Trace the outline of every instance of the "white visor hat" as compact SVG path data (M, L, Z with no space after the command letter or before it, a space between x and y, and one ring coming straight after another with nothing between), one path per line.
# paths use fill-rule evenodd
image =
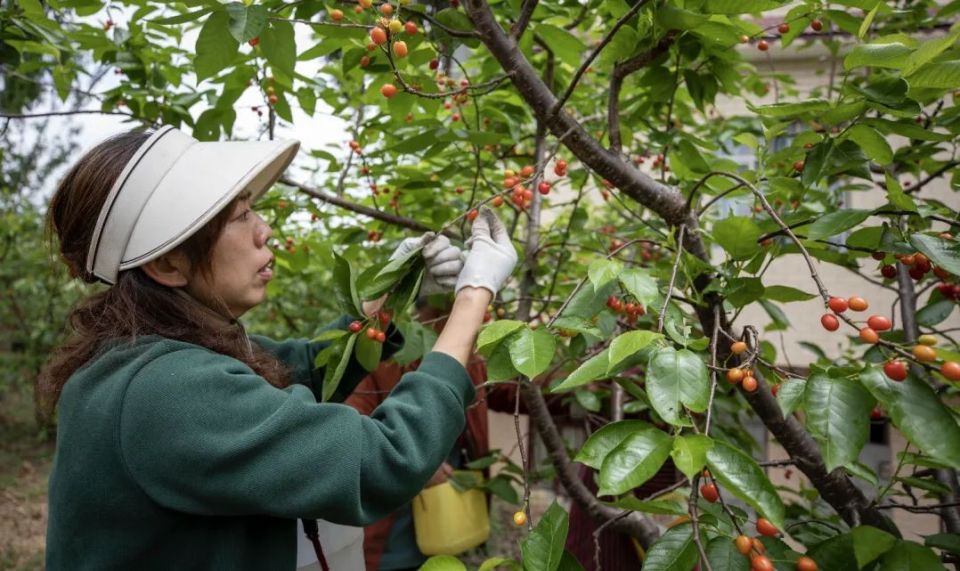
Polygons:
M200 142L169 125L154 132L142 145L126 165L111 190L100 212L87 256L86 270L109 284L115 284L119 272L140 266L163 255L181 244L212 219L237 196L246 190L251 192L251 200L257 199L271 187L295 157L300 143L294 140L274 141Z

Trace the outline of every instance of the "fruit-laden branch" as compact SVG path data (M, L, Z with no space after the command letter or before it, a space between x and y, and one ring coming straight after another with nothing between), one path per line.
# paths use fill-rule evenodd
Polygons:
M611 76L608 103L608 128L611 152L620 154L622 147L620 132L619 109L619 98L624 79L630 74L643 68L668 50L673 43L676 34L670 31L651 50L615 64Z
M301 193L326 203L341 207L347 210L391 224L423 232L430 232L435 230L415 220L361 205L306 186L287 177L282 177L279 182L297 189ZM440 232L452 239L461 240L461 236L450 229L446 228Z
M919 334L916 318L917 302L913 279L910 277L908 268L903 264L897 264L897 278L899 289L902 324L906 340L909 344L916 344ZM939 494L945 504L939 512L949 533L960 533L960 511L956 506L958 491L957 475L956 470L945 468L935 470L935 477L950 492ZM915 375L923 375L923 368L915 364L910 367Z
M556 98L540 80L535 70L512 39L504 34L484 0L466 0L466 10L486 47L507 72L512 72L511 80L521 97L556 136L569 133L566 139L566 147L588 167L611 182L634 200L656 213L670 226L685 224L687 231L682 247L701 260L709 261L709 256L700 235L698 222L677 190L654 180L640 171L631 168L615 154L606 150L568 113L559 113L547 118L547 111L556 106ZM763 422L824 498L850 524L864 523L887 529L891 525L852 482L840 468L828 474L815 442L795 418L784 418L775 399L764 383L759 390L745 397ZM704 304L695 308L703 331L713 331L713 306L722 304L723 298L713 292L704 296ZM713 278L707 274L702 274L694 280L694 288L702 292ZM535 391L525 391L529 396L528 406L533 409L540 395ZM725 314L720 311L721 330L730 332ZM543 420L535 419L539 427Z
M623 517L622 510L601 503L579 478L573 465L567 456L565 444L554 423L538 385L524 379L518 386L527 404L530 417L536 425L539 434L557 470L557 475L564 487L574 500L595 519L606 521L621 518L610 525L613 529L637 538L645 549L654 543L659 535L656 527L644 516L636 512Z

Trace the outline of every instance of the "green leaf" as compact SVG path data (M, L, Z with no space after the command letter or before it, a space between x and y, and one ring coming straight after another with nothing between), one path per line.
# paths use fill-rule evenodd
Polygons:
M705 412L709 397L709 376L705 365L698 355L685 349L678 351L668 348L654 354L648 364L646 388L651 404L664 421L676 425L690 424L687 420L681 416L682 411L681 404L696 412Z
M211 12L214 8L210 7L204 7L192 12L181 14L175 16L153 20L147 20L151 23L163 25L170 25L181 24L194 21Z
M860 380L887 411L896 427L923 452L956 468L960 468L960 428L950 412L927 384L911 376L902 382L896 382L889 379L876 367L870 367L860 374Z
M784 416L790 416L803 400L805 392L806 381L802 379L789 379L780 384L776 397L779 405Z
M756 113L764 117L777 118L794 116L808 114L819 114L831 109L831 104L828 100L818 99L810 99L805 101L792 103L780 103L751 108Z
M834 143L831 138L821 143L816 144L810 152L806 155L804 168L801 174L802 184L807 187L816 186L827 172L830 165L830 158L833 153L834 147Z
M771 0L706 0L705 7L706 12L714 14L756 14L764 11L776 9L780 7L781 3Z
M734 542L730 537L722 536L713 538L706 547L707 560L711 563L711 568L717 571L750 571L751 566L748 558L739 553Z
M779 529L783 529L785 513L785 508L776 490L756 461L745 453L722 441L715 441L714 445L707 453L707 464L713 477L720 482L724 488L759 512Z
M259 5L244 6L241 2L232 2L226 5L226 11L229 16L229 30L231 34L237 41L242 43L258 37L261 33L266 25L268 13L266 7Z
M901 540L882 557L879 571L946 571L935 552L928 548L914 542Z
M658 289L656 280L645 269L632 268L624 271L619 277L620 284L643 305L647 306L656 301L660 295Z
M849 532L829 538L813 546L808 550L807 555L813 558L823 570L857 569L853 546L853 537Z
M677 468L690 480L706 465L706 453L713 445L713 440L706 435L689 435L679 436L674 439L671 456Z
M857 460L869 434L869 418L875 402L870 393L854 380L832 377L822 374L816 374L807 379L805 394L806 427L820 446L828 472Z
M619 495L640 486L656 474L670 453L673 439L670 435L654 427L633 432L605 457L600 470L598 495Z
M863 40L867 33L874 19L881 4L877 3L869 12L865 18L859 29L858 36L859 40Z
M834 237L860 224L870 216L871 211L863 209L842 209L832 212L830 212L816 220L814 223L806 227L805 234L810 239L821 239Z
M335 392L340 382L348 364L353 354L354 347L358 334L354 334L346 338L346 342L341 355L336 367L332 367L328 364L325 369L322 391L322 402L328 402Z
M818 297L817 295L808 293L798 289L789 286L777 285L766 286L764 290L764 298L770 300L782 303L801 301L806 301Z
M600 378L606 378L607 374L609 359L609 350L605 349L600 353L589 359L585 362L559 384L550 389L552 393L567 391L588 383Z
M198 81L211 77L231 64L238 51L239 43L231 34L229 28L229 15L224 11L216 11L208 18L202 27L195 45L195 53L194 66Z
M917 212L917 206L911 197L904 192L896 178L892 176L887 172L885 177L887 188L887 197L890 203L898 209L911 211L912 212ZM877 235L882 238L882 229L878 229ZM874 244L879 245L879 239ZM848 246L851 241L848 238Z
M553 359L556 346L556 338L544 328L535 330L523 327L517 335L512 336L508 346L514 367L521 373L532 379L547 369Z
M903 77L909 76L931 61L955 44L960 37L960 29L954 29L951 33L944 37L925 40L921 44L908 58L902 70ZM911 85L915 84L911 78Z
M728 285L723 291L724 295L730 303L737 307L742 307L759 299L764 295L765 289L760 278L732 278L728 280Z
M333 283L334 295L341 312L351 315L362 315L362 310L356 293L352 266L347 260L338 254L334 252L334 262Z
M493 571L496 569L503 567L507 567L512 571L520 571L522 568L519 563L512 559L501 557L494 557L486 560L479 567L478 571Z
M465 565L455 557L448 555L437 555L429 558L419 569L419 571L466 571Z
M900 69L906 65L909 56L914 50L898 42L893 43L857 45L844 57L844 68L848 71L861 67L872 67Z
M652 545L643 564L643 571L688 571L694 567L698 558L697 548L692 538L692 527L688 525L680 525L669 529Z
M641 351L654 341L662 338L662 335L651 331L639 330L633 330L620 335L611 342L609 348L609 360L607 374L611 373L621 362Z
M951 300L941 300L926 306L917 312L916 317L917 323L923 326L932 327L942 322L947 319L956 307L956 303Z
M892 133L913 139L924 141L947 141L953 138L952 134L939 133L930 128L925 128L911 121L894 121L883 119L870 119L863 122L875 127L882 132Z
M589 278L595 289L599 290L612 280L616 279L623 269L622 264L616 260L612 259L599 258L589 265L588 272Z
M924 254L935 264L944 268L945 270L954 275L960 275L960 241L951 240L949 241L941 238L918 233L911 236L910 239L911 244Z
M553 329L559 331L564 330L577 332L587 334L599 338L604 336L603 332L591 322L585 319L578 317L560 317L554 321Z
M758 240L762 234L761 230L752 218L741 216L732 216L719 221L714 225L713 232L714 239L736 260L745 260L751 258L761 250Z
M847 130L846 137L857 143L864 152L866 156L881 165L889 164L893 159L893 152L889 144L883 136L875 129L869 126L862 124L857 124Z
M484 485L484 489L488 490L495 496L512 505L518 505L520 502L520 498L509 477L502 473L491 479Z
M509 335L526 326L526 324L520 321L510 320L497 320L484 327L479 334L477 341L477 349L485 355L489 355L489 351L492 351L493 347L498 344ZM487 350L488 346L491 349Z
M960 556L960 534L950 533L941 533L924 537L924 543L929 547L938 548Z
M364 330L357 334L358 338L356 345L356 356L359 363L368 371L372 371L376 369L380 363L383 345L375 340L369 339Z
M569 524L567 512L554 501L534 528L521 544L521 550L524 569L532 571L553 571L557 569L562 558L565 543Z
M541 38L560 60L575 68L579 66L581 54L587 53L587 48L577 37L558 27L546 24L540 24L535 27L535 33Z
M912 88L957 89L960 85L960 60L952 60L950 61L929 63L921 68L915 73L908 78Z
M288 21L273 20L268 28L263 31L260 44L263 55L272 66L288 75L293 76L296 59L296 46L294 30L292 24Z
M649 423L637 420L627 420L606 424L592 434L583 445L574 460L598 470L602 467L603 462L608 454L630 436L654 428Z
M863 568L889 550L893 547L897 540L894 536L886 532L871 526L858 526L851 530L855 557L859 568Z
M688 513L685 502L682 503L676 499L668 499L647 501L641 500L633 495L625 495L618 499L614 504L618 507L644 513L648 513L679 516Z

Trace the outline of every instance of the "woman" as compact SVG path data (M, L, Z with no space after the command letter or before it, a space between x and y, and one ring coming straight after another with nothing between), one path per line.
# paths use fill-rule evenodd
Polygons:
M436 284L454 286L456 297L448 324L418 370L410 373L373 417L364 417L344 404L318 403L324 371L313 369L314 356L324 346L303 340L274 341L248 337L236 319L263 300L273 272L269 228L250 206L277 179L296 153L297 142L201 143L169 126L150 134L131 132L111 138L81 157L61 183L49 208L49 221L71 275L88 282L103 281L111 286L79 305L71 316L72 337L54 354L39 382L40 393L59 413L57 448L50 480L47 569L293 569L296 561L296 518L321 518L338 524L368 525L412 498L440 465L464 424L464 409L473 398L474 388L464 369L488 302L510 274L518 258L502 225L489 210L475 223L462 269L449 261L460 256L442 239L423 239L428 278ZM333 400L342 400L366 372L352 360ZM400 340L391 327L383 355L396 351ZM378 309L382 300L363 305L368 316ZM343 328L355 317L345 316L333 326Z

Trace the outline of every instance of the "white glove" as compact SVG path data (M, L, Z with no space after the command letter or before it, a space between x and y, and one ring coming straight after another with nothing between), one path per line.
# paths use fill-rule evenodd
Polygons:
M490 290L494 297L510 276L518 260L518 257L505 226L490 208L483 207L473 224L471 237L466 244L469 249L466 254L465 264L457 280L455 292L459 292L463 287L480 287Z
M462 253L460 248L452 245L446 236L428 232L418 238L410 238L403 240L395 251L390 257L391 260L407 256L413 251L422 247L421 253L425 261L425 272L420 291L421 295L430 295L452 291L457 281L457 277L463 267Z

